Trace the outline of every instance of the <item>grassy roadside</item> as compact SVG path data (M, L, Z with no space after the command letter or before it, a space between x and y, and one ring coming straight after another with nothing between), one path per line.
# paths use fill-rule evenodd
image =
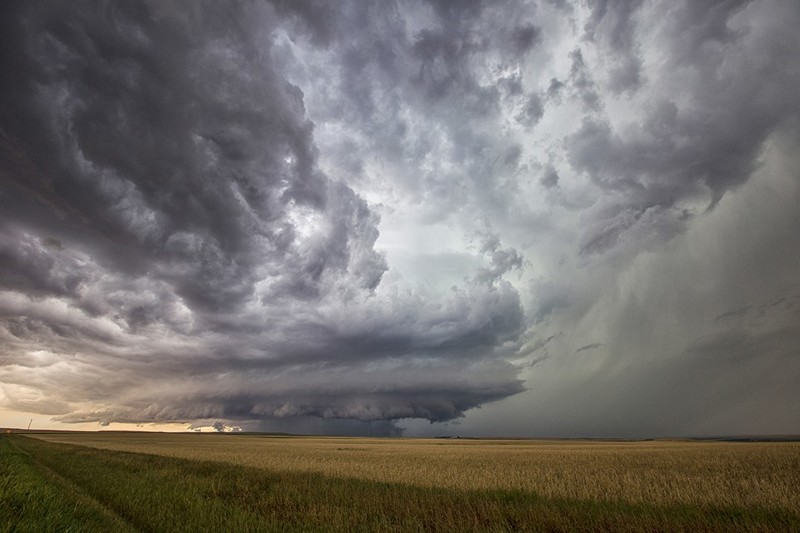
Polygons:
M377 531L516 531L521 530L574 531L620 530L627 531L800 531L800 516L780 510L682 505L657 505L544 498L527 491L499 490L455 490L329 477L319 474L268 471L235 465L93 449L14 436L2 446L16 445L31 457L3 455L3 464L20 460L36 473L32 459L58 474L140 530L171 531ZM37 506L50 506L45 494L61 494L62 487L43 478L35 487ZM15 484L20 475L11 471L9 484Z
M52 471L37 464L31 456L13 444L11 439L0 435L0 531L7 532L74 531L132 531L127 523Z

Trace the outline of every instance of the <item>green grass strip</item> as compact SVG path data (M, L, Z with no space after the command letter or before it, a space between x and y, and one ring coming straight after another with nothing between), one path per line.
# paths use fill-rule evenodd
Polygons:
M143 531L513 531L800 531L800 516L778 509L749 509L586 501L544 498L530 492L494 490L467 491L439 489L329 477L319 474L274 472L224 463L196 461L51 443L14 435L11 440L44 468L51 469L136 528ZM31 490L52 496L59 492L57 483L50 486L40 481ZM49 505L49 500L41 496L39 505Z
M0 532L83 531L133 531L125 521L59 475L37 464L29 454L19 448L8 438L0 435Z

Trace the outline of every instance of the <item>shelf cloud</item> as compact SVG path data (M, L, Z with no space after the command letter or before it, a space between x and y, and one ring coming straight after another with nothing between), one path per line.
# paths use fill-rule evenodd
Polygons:
M6 2L1 9L0 86L0 409L50 417L53 424L175 423L283 431L382 434L437 434L456 424L465 433L565 436L791 433L800 430L799 396L789 377L800 372L799 156L800 8L789 0L661 4L647 1L346 2L266 1L258 2Z

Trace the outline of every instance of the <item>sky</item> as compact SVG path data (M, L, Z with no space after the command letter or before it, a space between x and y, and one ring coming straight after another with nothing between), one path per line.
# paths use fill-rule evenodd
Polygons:
M8 0L0 12L0 426L72 429L234 429L358 435L584 437L652 437L800 434L800 4L794 0L658 1L634 0L445 1L338 1L306 0L82 2Z

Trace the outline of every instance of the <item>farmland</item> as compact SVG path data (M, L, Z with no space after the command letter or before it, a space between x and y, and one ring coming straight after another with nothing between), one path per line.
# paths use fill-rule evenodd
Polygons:
M61 508L53 498L73 499L72 508L98 520L120 521L132 529L157 530L203 529L274 530L540 530L800 530L800 443L747 443L659 441L637 442L388 439L205 434L109 433L59 433L3 437L3 502L34 501L9 497L16 490L11 480L26 480L31 495L47 493L53 509ZM12 509L4 502L0 513L26 517L23 503ZM33 513L33 523L44 518Z

